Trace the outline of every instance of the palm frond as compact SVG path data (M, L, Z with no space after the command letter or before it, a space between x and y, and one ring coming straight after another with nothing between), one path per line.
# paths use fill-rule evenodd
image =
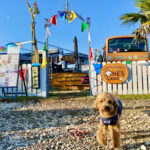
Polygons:
M137 23L138 22L143 23L147 21L148 19L145 15L138 13L128 13L124 14L121 18L120 16L120 20L124 20L122 24L133 24L133 25Z
M135 2L135 6L144 12L145 11L149 11L150 9L150 1L148 0L136 0Z

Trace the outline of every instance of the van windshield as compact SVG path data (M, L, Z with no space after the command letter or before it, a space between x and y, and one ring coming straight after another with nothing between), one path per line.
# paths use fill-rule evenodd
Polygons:
M146 39L136 40L135 41L134 37L130 37L126 38L119 38L109 39L108 42L108 52L110 53L125 52L146 52L147 50L147 42L146 44L147 40Z

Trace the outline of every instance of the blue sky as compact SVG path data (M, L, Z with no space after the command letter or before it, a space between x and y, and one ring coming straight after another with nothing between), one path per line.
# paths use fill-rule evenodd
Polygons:
M134 5L134 0L106 0L102 1L98 0L68 0L69 4L69 9L74 11L81 15L83 18L90 17L91 19L91 24L90 28L91 32L91 47L94 48L101 49L104 45L107 37L123 35L130 35L132 31L135 27L131 27L127 25L121 25L122 21L119 20L119 17L123 14L129 12L138 12L137 8ZM20 42L29 41L32 39L31 34L31 17L27 6L25 0L1 0L0 3L1 8L0 11L0 46L4 46L10 42ZM50 29L51 35L49 38L49 44L55 45L64 48L68 49L73 51L74 46L73 41L74 36L76 36L78 40L78 46L79 52L83 53L88 54L88 34L87 30L81 33L81 21L78 19L76 19L70 23L64 20L58 19L58 25L56 26L54 25L48 29ZM45 38L44 17L49 19L59 11L65 9L66 0L36 0L39 7L40 14L36 16L36 29L37 41L44 42ZM30 49L32 45L28 44L23 47L29 49ZM32 7L35 0L28 0ZM43 45L39 44L37 48L42 49Z

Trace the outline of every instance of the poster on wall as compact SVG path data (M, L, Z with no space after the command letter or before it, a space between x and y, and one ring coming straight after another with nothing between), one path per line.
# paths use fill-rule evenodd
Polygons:
M0 55L0 87L16 87L17 85L18 70L19 56L19 55L10 54L8 55Z

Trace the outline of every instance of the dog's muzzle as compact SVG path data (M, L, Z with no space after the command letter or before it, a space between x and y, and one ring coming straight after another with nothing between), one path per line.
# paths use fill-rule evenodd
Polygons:
M110 107L108 106L104 106L104 110L106 111L110 111Z

